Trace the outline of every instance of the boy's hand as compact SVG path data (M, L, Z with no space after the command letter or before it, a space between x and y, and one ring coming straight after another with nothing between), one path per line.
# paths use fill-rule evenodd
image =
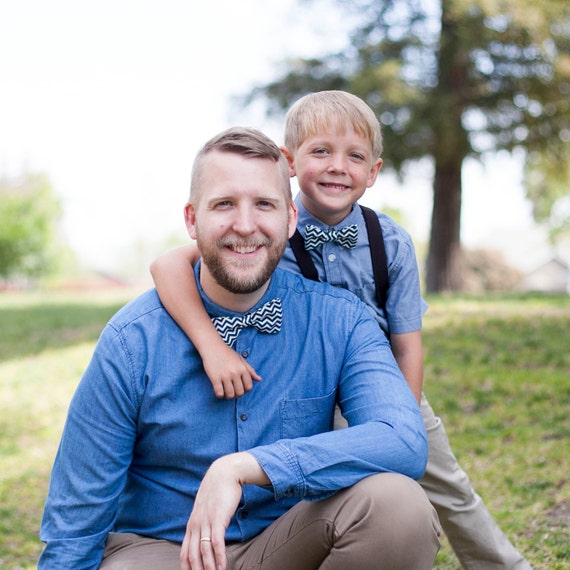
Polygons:
M222 342L215 348L206 355L202 355L204 368L212 384L216 397L230 399L243 396L244 394L252 389L254 381L261 381L261 378L250 364L246 362L244 358Z

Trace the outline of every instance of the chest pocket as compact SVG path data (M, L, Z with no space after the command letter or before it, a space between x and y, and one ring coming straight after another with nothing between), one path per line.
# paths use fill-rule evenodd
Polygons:
M310 436L331 430L333 425L336 390L328 395L316 398L304 399L283 400L280 405L281 438L287 439Z

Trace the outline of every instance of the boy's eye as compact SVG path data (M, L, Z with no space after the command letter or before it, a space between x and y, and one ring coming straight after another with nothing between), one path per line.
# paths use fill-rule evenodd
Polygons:
M313 150L313 154L317 154L320 155L327 154L328 152L326 148L317 148Z
M351 157L357 160L361 161L365 160L365 156L359 153L351 153Z

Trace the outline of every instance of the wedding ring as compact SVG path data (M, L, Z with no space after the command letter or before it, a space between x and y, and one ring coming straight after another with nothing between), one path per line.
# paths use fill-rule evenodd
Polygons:
M202 537L201 539L200 537L200 542L211 542L211 538L207 537Z

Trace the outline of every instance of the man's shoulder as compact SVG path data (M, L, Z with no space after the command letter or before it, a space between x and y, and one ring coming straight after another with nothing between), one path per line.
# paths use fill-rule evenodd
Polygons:
M114 328L118 330L122 329L152 313L159 311L165 312L164 308L161 303L155 288L146 291L139 295L119 309L110 319L109 324Z

